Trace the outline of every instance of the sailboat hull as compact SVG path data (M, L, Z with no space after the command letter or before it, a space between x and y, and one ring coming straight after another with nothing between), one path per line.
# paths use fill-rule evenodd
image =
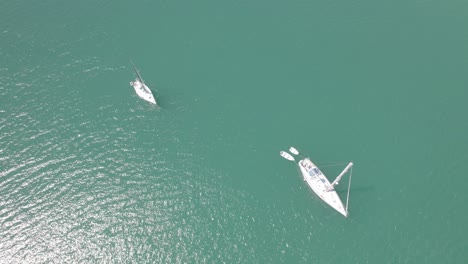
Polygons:
M348 216L348 214L344 207L342 202L340 198L334 189L327 191L328 188L331 184L327 178L310 159L306 158L298 162L299 167L303 175L305 180L313 191L325 202L337 211L346 217Z
M132 86L139 97L153 104L156 104L156 101L151 91L148 87L147 85L142 82L137 78L135 81L129 83Z

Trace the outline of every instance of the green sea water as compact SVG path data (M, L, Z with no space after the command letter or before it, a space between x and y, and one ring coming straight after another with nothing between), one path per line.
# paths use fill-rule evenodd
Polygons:
M212 0L190 1L1 1L0 5L0 263L468 263L467 167L468 155L468 2L459 0L435 1L339 1L216 1ZM348 219L343 217L320 200L304 182L296 166L278 155L292 145L319 165L329 162L354 162ZM134 77L129 60L133 60L157 98L160 109L138 98L129 83ZM345 166L321 168L332 180ZM347 185L339 184L337 192L345 201Z

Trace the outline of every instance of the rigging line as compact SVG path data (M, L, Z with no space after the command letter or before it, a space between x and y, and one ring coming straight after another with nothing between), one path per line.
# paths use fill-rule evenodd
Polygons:
M352 171L353 168L351 167L349 179L348 190L347 198L346 207L346 212L348 215L348 207L349 199L350 187L351 183Z
M326 164L332 164L330 165L337 164L339 165L346 164L348 163L348 161L324 161L316 160L317 163Z
M329 167L333 167L345 165L348 163L336 163L338 164L325 165L321 166L323 165L319 166L322 168ZM317 163L319 163L318 161Z

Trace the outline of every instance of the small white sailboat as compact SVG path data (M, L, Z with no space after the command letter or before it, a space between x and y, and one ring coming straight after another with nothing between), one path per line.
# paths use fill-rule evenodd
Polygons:
M351 161L331 184L328 179L312 161L308 158L304 158L298 162L299 167L303 176L305 180L313 191L325 202L337 211L346 217L349 215L348 209L349 195L351 180L352 172L350 172L350 176L348 188L348 192L347 197L346 206L344 206L340 198L336 192L334 188L348 171L352 168L353 164ZM294 161L294 159L288 152L281 151L281 156L289 160ZM291 147L289 151L295 155L298 155L299 153L295 148ZM292 159L287 158L291 157Z
M155 99L151 91L147 85L144 82L134 64L132 62L132 65L137 76L135 80L132 82L130 82L131 87L132 86L139 97L153 104L157 104Z

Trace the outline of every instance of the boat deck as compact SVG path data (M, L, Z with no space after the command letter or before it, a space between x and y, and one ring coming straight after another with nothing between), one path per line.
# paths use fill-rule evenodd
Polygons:
M336 210L345 216L348 215L345 209L341 200L335 190L326 191L331 184L328 179L311 160L307 158L302 160L298 164L304 177L304 179L315 193L324 201Z
M135 91L139 97L151 103L156 104L156 101L150 89L143 83L137 78L135 81L130 83L130 85L134 87Z

